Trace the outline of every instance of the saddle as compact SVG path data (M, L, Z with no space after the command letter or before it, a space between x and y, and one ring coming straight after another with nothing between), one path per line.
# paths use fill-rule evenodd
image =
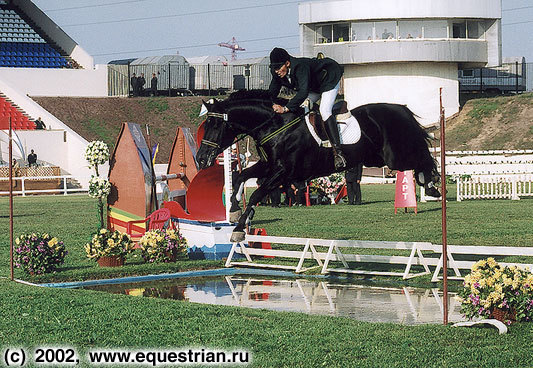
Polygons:
M309 114L309 122L313 128L318 137L323 141L329 140L329 139L326 133L324 122L319 112L319 105L314 104ZM338 102L333 106L332 113L336 116L337 124L345 124L345 120L349 118L351 114L347 107L347 103L343 100Z

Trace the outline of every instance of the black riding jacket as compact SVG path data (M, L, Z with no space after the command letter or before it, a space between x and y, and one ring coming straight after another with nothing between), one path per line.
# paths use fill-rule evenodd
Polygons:
M278 95L283 85L298 92L286 105L289 110L294 110L298 108L308 96L310 92L321 93L333 89L341 79L343 72L343 68L334 60L330 58L317 59L315 58L298 58L290 56L290 71L284 78L280 78L272 68L271 72L273 77L269 89L270 94L275 99Z

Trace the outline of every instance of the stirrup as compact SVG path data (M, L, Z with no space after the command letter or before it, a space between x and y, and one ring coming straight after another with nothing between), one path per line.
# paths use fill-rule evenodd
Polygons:
M346 168L346 164L347 164L346 160L343 155L339 152L337 152L334 157L334 162L335 168L336 170L340 170Z

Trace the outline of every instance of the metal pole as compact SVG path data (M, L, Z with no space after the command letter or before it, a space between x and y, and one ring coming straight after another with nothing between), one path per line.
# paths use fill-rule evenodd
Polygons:
M171 97L171 65L169 62L168 67L168 96Z
M516 83L516 94L518 94L518 61L517 61L515 66L516 70L515 68L515 73L516 79L515 77Z
M13 223L13 171L12 173L13 168L12 159L13 161L12 152L12 121L10 116L9 118L9 149L8 147L9 153L9 212L10 234L10 278L12 282L14 279L14 273L13 250L14 252L13 245L13 232L14 228Z
M448 295L447 262L447 235L446 212L446 182L445 159L445 113L442 101L442 88L440 88L440 137L441 159L441 183L442 199L441 203L442 213L442 245L443 267L443 324L448 325Z
M480 91L482 94L483 90L483 68L481 68L479 69L480 73Z
M208 95L211 96L211 86L210 69L210 64L207 64L208 84Z

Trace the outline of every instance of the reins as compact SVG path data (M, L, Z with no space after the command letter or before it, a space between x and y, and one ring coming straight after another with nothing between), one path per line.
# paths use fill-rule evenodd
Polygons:
M265 160L267 160L266 153L262 147L266 143L272 139L279 134L284 132L301 121L301 120L312 111L307 111L302 115L290 121L279 128L273 132L264 137L258 142L256 142L258 149ZM248 136L251 136L256 131L262 128L271 122L278 114L274 112L269 118L259 125L250 130L248 133L242 135L233 142L234 145ZM231 127L231 123L229 121L227 113L208 112L207 115L209 117L221 118L225 122ZM219 143L213 142L203 139L202 143L215 148L220 148Z

